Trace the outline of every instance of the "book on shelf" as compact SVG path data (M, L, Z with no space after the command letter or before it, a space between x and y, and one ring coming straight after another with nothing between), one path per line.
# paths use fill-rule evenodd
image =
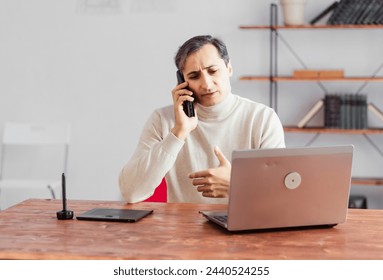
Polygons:
M356 24L382 24L382 22L379 22L378 19L381 14L382 16L383 10L383 1L381 0L370 0L365 12L364 17Z
M363 24L383 24L383 0L340 0L338 4L335 8L333 12L327 21L327 24L334 25L350 24L354 25Z
M298 123L297 127L302 128L320 111L320 109L324 107L324 101L325 100L321 99L314 104L304 116Z
M344 96L348 102L341 104L346 107L346 111L347 113L344 117L342 121L343 126L340 128L353 129L365 129L368 127L367 110L367 96L360 94L347 94Z
M372 23L373 24L383 24L383 5L380 6L382 7L380 7L378 12L377 13L375 18Z
M329 19L327 23L331 25L345 24L344 23L344 19L348 17L351 14L350 3L353 0L340 0L340 1L336 8Z
M343 115L341 112L341 100L339 96L340 95L331 94L327 94L325 97L325 105L324 122L324 126L327 128L340 128L341 126L341 118Z
M293 77L296 78L344 78L344 70L340 69L332 69L334 70L326 69L319 70L311 69L298 69L293 71Z
M369 13L363 21L363 24L383 24L383 20L378 21L380 17L383 17L383 1L381 0L375 0Z
M370 103L372 102L368 103L368 110L370 111L382 121L383 121L383 112L376 106L372 103Z
M320 21L322 19L327 16L332 12L333 12L340 2L336 1L333 3L324 10L310 21L310 24L313 25Z
M375 12L374 8L379 7L379 3L376 1L382 1L380 0L366 0L363 2L367 3L364 5L366 5L363 12L359 18L357 20L356 24L368 24L369 20L369 16L370 16Z
M324 126L327 128L356 129L365 129L368 127L367 110L367 96L364 94L327 94L325 97L325 105Z
M380 15L382 15L383 11L383 5L380 5L380 3L375 3L374 8L373 6L372 10L366 18L364 19L363 24L379 24L379 22L377 21Z
M369 15L373 13L373 8L375 4L376 0L365 0L365 5L363 11L360 16L357 20L355 24L364 24L364 22L368 17ZM378 0L380 1L382 0Z
M364 7L366 0L354 0L348 5L352 6L350 7L351 11L348 17L344 20L344 24L355 24L360 15L363 14Z

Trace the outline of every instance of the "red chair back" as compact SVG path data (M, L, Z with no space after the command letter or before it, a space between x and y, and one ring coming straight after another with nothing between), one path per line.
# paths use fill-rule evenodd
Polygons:
M165 179L165 177L160 184L156 189L152 196L145 200L145 202L167 202L167 187Z

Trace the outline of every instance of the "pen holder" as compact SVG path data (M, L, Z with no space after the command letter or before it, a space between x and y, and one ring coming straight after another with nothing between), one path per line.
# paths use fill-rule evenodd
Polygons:
M70 210L61 210L56 213L57 215L57 219L60 220L66 220L73 219L74 215L74 212Z

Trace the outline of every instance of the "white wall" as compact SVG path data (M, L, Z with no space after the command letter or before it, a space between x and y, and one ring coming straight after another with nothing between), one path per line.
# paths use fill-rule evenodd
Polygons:
M5 121L47 121L70 122L72 126L72 136L67 177L69 199L121 200L117 180L120 169L134 151L142 126L153 109L171 103L170 91L176 83L173 59L178 47L191 36L202 34L211 34L222 38L227 44L234 68L232 83L234 92L264 103L268 103L268 83L240 82L239 76L247 74L263 75L268 73L269 49L269 31L245 31L238 28L242 24L264 25L269 23L269 1L239 0L74 0L0 0L0 129ZM285 31L284 35L311 68L344 68L348 75L371 74L383 61L382 52L383 38L381 30L370 31L327 30ZM293 83L280 85L279 115L285 124L295 124L309 107L323 94L319 87L308 83ZM316 145L353 142L357 146L356 161L353 172L360 176L382 176L382 158L376 154L361 136L321 136ZM300 66L280 44L280 74L290 74L292 70ZM333 1L311 1L307 4L305 16L307 22ZM370 92L370 100L383 107L379 94L382 90L382 83L368 84L364 92ZM342 83L329 84L329 91L354 91L361 85ZM286 135L288 147L303 145L309 135ZM372 190L373 206L383 203L383 198L380 190ZM382 143L382 136L373 136L378 143ZM373 125L382 125L372 119Z

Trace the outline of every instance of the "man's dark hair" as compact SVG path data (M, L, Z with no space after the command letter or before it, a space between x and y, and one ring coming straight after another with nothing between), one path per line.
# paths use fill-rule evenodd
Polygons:
M227 67L230 60L226 46L221 40L210 35L199 35L201 36L196 36L186 41L179 49L175 57L175 63L178 70L183 70L186 58L191 54L197 51L207 44L213 45L217 50L219 55L224 61Z

